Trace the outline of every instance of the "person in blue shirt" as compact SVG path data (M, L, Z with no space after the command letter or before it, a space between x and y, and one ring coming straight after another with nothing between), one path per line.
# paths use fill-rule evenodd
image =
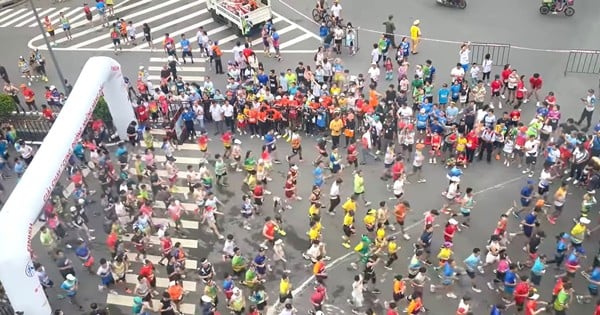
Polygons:
M471 287L474 292L480 293L482 289L478 289L475 281L476 273L477 271L482 272L483 270L481 267L481 250L478 248L474 248L471 255L466 258L463 262L465 265L465 270L467 274L471 281L472 287Z
M190 47L190 42L185 36L185 34L181 34L180 47L181 45L182 52L182 56L184 64L186 64L186 56L190 57L192 65L194 63L191 46Z
M274 130L272 129L265 134L264 139L264 144L266 148L271 156L273 160L273 163L277 164L281 163L276 154L276 140L277 140L274 134Z
M535 226L536 228L539 224L539 223L537 219L538 214L541 210L540 208L536 207L521 221L522 229L522 234L524 234L528 239L532 237Z
M566 252L569 248L570 244L570 235L567 233L561 233L557 238L555 253L555 258L546 262L549 264L555 263L555 270L560 270L562 264L566 256Z
M61 283L61 288L65 293L65 297L69 298L71 304L78 306L80 311L84 309L83 308L77 301L75 297L77 293L78 287L78 282L77 278L73 275L69 273L66 277L66 278L62 284Z
M598 296L600 283L600 267L596 266L589 275L587 272L583 271L582 274L588 282L588 295L576 295L576 299L579 303L583 303L587 304L591 302L594 298Z
M450 89L449 91L448 86L445 82L442 86L443 87L438 90L438 102L441 106L445 106L448 103L450 94Z
M432 61L430 60L426 60L426 64L429 68L429 72L425 79L425 81L430 83L433 84L433 81L435 77L436 72L436 68L432 65ZM441 102L440 103L441 105Z
M263 279L266 275L267 269L271 269L271 267L267 265L267 259L265 255L265 250L263 247L259 247L259 252L256 257L255 257L253 262L256 267L256 272L259 278Z
M186 128L188 135L189 138L193 139L197 136L196 133L194 124L196 117L196 115L192 108L188 106L185 109L181 116L182 121L183 120L185 128Z
M451 258L445 262L442 268L442 280L441 285L437 285L431 284L430 289L431 292L434 292L439 289L443 289L446 293L446 296L450 298L454 298L458 297L453 293L453 285L456 278L455 265L455 261Z
M313 171L313 185L319 187L321 187L322 186L324 182L323 169L323 163L321 160L317 165Z
M461 88L462 88L461 84L457 81L456 81L451 85L450 90L451 94L451 98L453 102L458 102L460 97Z
M13 170L19 180L22 177L25 171L27 166L24 160L18 157L14 159L14 166Z
M319 35L322 41L323 42L324 42L326 37L327 37L329 33L329 29L323 21L319 29Z
M418 131L422 134L426 130L427 124L429 117L429 115L427 114L425 109L421 109L417 115L416 119L417 117L416 126Z
M262 70L260 70L258 76L257 74L257 79L260 85L264 86L268 86L267 85L269 81L269 76Z
M530 275L530 279L533 284L538 287L540 286L542 278L542 276L546 271L546 255L542 254L540 254L535 260L531 268Z
M73 150L73 155L76 155L74 156L82 162L80 163L86 164L85 152L85 148L80 140L74 147Z
M500 303L498 304L492 305L490 313L490 315L502 315L502 309L503 311L506 307L502 304Z
M512 300L516 284L517 284L517 277L516 273L517 265L513 263L511 263L509 267L509 269L505 274L504 281L503 300L505 301L509 301L506 303L510 303Z
M406 60L408 57L410 53L410 44L407 37L403 37L400 44L398 50L401 52L397 55L401 55L404 60Z
M518 211L513 211L513 216L515 216L515 218L520 219L520 213L522 212L531 205L532 197L533 197L534 187L535 182L532 180L527 180L526 185L521 188L520 193L520 201L521 207Z

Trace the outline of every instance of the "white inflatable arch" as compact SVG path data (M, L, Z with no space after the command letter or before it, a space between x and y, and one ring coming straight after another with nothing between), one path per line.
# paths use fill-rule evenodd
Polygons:
M113 118L114 124L121 139L126 139L126 127L135 118L119 63L109 57L92 57L86 62L72 91L64 107L25 173L6 202L0 213L0 280L15 311L20 311L27 315L50 315L52 311L50 306L33 268L30 243L32 235L32 227L60 177L72 153L73 146L80 138L99 98L103 96L107 103ZM56 281L55 287L60 288L60 281Z

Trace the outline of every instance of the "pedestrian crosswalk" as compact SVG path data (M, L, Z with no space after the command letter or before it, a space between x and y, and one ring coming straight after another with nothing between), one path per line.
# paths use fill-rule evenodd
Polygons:
M176 154L176 165L179 170L177 183L173 190L175 198L181 200L181 204L186 211L181 222L184 233L171 233L173 243L179 242L188 253L186 260L187 277L183 282L183 287L187 294L180 306L183 314L196 314L196 307L193 301L199 301L203 288L201 283L194 280L193 275L199 264L198 259L190 253L220 246L216 237L206 232L206 228L201 225L199 216L196 212L197 205L186 199L185 193L189 191L185 183L186 173L182 171L190 164L197 168L201 158L189 157L200 151L196 144L184 144L179 146L180 150ZM149 237L150 251L153 255L149 254L145 257L157 266L156 283L157 290L160 294L169 287L169 280L163 268L158 266L161 256L157 255L161 244L158 236L154 235ZM122 309L125 313L130 312L135 294L126 293L122 292L108 292L106 302L110 309L117 308ZM152 222L154 225L169 226L170 232L174 232L174 223L165 213L166 205L158 200L154 205ZM136 253L132 251L127 254L129 261L133 264L131 268L133 272L126 275L126 282L129 289L133 290L138 281L136 273L141 266L141 262L136 259ZM155 162L159 165L166 161L166 157L160 154L160 150L156 150ZM164 130L154 129L151 131L155 137L164 137ZM163 168L159 166L158 175L162 178L168 177ZM208 245L202 238L215 240L217 245ZM131 240L132 235L123 235L123 241L127 242ZM155 296L154 305L160 305L159 300L160 296ZM155 141L154 148L160 148L161 143ZM135 177L135 169L130 167L130 173ZM137 150L131 150L132 154L138 154Z
M197 41L196 34L199 28L203 27L210 39L219 41L222 50L231 47L240 38L233 29L226 25L222 25L213 18L206 5L206 0L167 0L163 1L141 0L117 0L114 7L115 15L108 18L112 24L117 18L132 21L136 31L137 45L123 47L127 51L146 51L151 49L150 45L143 41L142 25L146 23L150 26L152 35L152 43L157 49L162 51L162 41L166 32L178 41L180 34L185 34L192 44ZM48 16L54 24L56 39L55 50L82 50L109 51L113 49L108 29L102 27L100 19L95 9L90 5L93 15L94 27L87 21L83 12L83 7L71 6L61 7L39 8L35 9L41 18ZM318 36L294 22L283 16L273 12L273 25L281 37L281 50L295 51L310 51L321 41ZM38 28L32 8L10 8L0 11L0 28ZM72 40L67 40L58 19L60 12L64 13L71 25ZM29 48L46 49L43 34L41 34L29 41ZM261 39L254 38L252 44L261 45Z

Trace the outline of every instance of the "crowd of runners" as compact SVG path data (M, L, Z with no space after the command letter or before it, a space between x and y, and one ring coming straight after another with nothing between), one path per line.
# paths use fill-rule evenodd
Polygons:
M340 233L341 245L355 253L352 266L356 271L348 299L354 313L374 315L373 304L382 303L388 315L426 313L426 301L433 294L444 294L457 307L456 315L472 314L471 301L484 292L499 295L502 302L491 306L491 314L498 315L513 307L530 315L546 310L565 315L573 302L597 304L589 314L600 314L597 297L600 280L600 251L584 240L595 228L589 215L596 202L595 191L600 182L600 125L591 124L597 100L593 90L582 92L580 120L561 118L560 102L552 91L545 91L541 74L521 74L514 65L507 64L499 73L494 73L490 54L480 65L470 60L470 42L457 47L457 66L438 71L431 59L422 64L411 63L411 56L418 53L420 21L414 21L409 36L398 41L385 33L373 46L370 65L364 74L344 67L344 55L336 44L319 47L312 61L299 62L295 69L265 69L254 46L237 42L224 70L219 46L205 37L195 49L183 40L180 52L171 37L166 33L163 48L169 59L158 82L150 82L143 66L130 93L137 103L137 121L130 125L127 138L111 151L105 145L109 134L101 121L94 122L86 137L76 145L68 172L75 189L68 198L59 185L43 210L44 225L38 238L57 266L34 265L43 288L59 286L71 303L83 309L77 298L79 277L63 249L71 246L87 270L98 276L99 288L115 294L131 294L133 314L178 314L186 292L183 282L195 273L202 288L200 307L204 315L216 315L223 304L234 314L264 314L274 301L279 300L274 314L289 315L296 313L286 257L286 213L296 207L296 200L309 199L306 260L307 276L314 275L315 285L308 297L312 314L321 314L328 295L327 265L329 260L321 233ZM455 243L455 233L469 233L471 215L477 216L476 184L466 185L460 181L473 163L489 163L498 168L519 168L527 178L513 201L506 204L486 242L467 244ZM231 268L216 270L207 258L201 258L196 271L186 266L187 250L170 237L186 235L181 220L185 212L193 212L222 245L222 259L231 263ZM242 193L234 187L239 201L239 216L247 230L260 221L263 241L257 253L237 242L221 223L234 218L225 215L217 188L228 187L228 174L244 173ZM410 209L414 199L403 191L406 184L421 184L431 179L449 182L440 208L425 211L421 234L414 240L403 230L407 216L421 217L421 209ZM22 174L33 158L33 149L7 128L0 142L3 175ZM228 83L219 87L207 76L203 83L185 82L177 73L194 51L211 62L217 75L226 74ZM107 256L101 258L89 245L99 233L89 228L88 207L95 200L104 208ZM381 179L387 183L388 200L368 200L362 164L381 165ZM197 143L202 163L178 169L178 146L186 142ZM543 228L560 221L573 221L572 229L556 236L556 252L539 253L541 242L554 240ZM264 57L272 57L270 46L278 45L279 36L268 25L262 30ZM269 187L275 164L286 164L285 187ZM394 271L393 286L382 291L377 285L377 272L383 268ZM407 243L414 247L407 269L399 267L398 250ZM458 297L453 286L463 275L471 279L472 291ZM313 183L298 183L299 165L311 165ZM160 238L159 261L148 260L150 237ZM537 290L545 276L555 283L551 296L540 297ZM447 169L445 178L424 178L423 167ZM159 292L155 279L157 270L169 277L168 289ZM279 282L279 297L267 297L264 282ZM577 278L588 281L588 292L574 292L572 283ZM469 257L455 257L454 247L473 247ZM78 235L78 245L63 243L69 229ZM524 255L508 257L507 248L523 246ZM310 195L297 195L298 185L312 184ZM63 279L49 279L46 270L57 267ZM565 206L582 209L575 215L561 215ZM261 147L247 147L245 139L260 138ZM134 272L138 284L128 287L125 276ZM583 190L582 201L569 197L570 190ZM171 218L167 225L152 222L158 215ZM343 181L352 181L353 191L340 191ZM19 156L9 162L8 153L13 144ZM304 146L304 138L316 138L316 147ZM475 278L489 279L485 288L477 287ZM106 314L104 309L93 303L94 314ZM395 29L390 17L385 30L392 34ZM209 148L209 141L221 143L224 149ZM510 230L510 220L516 220L521 230ZM181 120L183 130L179 133L173 114ZM84 177L84 169L89 167L95 179ZM131 270L134 260L141 262L141 269ZM163 138L156 138L155 129L165 130ZM402 240L389 235L398 228ZM534 114L522 116L523 109ZM166 157L159 163L156 154Z

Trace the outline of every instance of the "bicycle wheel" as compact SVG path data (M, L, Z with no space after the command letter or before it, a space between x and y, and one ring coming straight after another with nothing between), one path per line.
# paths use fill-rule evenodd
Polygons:
M312 11L312 16L315 22L320 22L322 18L322 16L318 9L316 8L315 7Z

